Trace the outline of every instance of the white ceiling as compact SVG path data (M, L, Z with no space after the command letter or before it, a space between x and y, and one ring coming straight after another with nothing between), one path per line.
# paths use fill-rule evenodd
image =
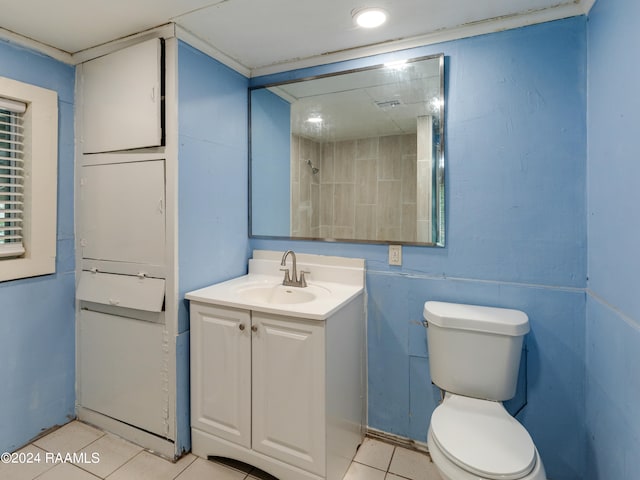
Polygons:
M319 64L372 51L377 53L417 43L432 43L434 38L460 37L586 13L595 0L295 0L15 0L3 2L0 25L5 37L13 32L69 54L74 54L107 42L171 22L175 23L188 34L219 53L240 71L263 73L285 70L303 64ZM389 21L378 29L370 30L354 27L351 16L351 10L368 6L384 7L389 13Z

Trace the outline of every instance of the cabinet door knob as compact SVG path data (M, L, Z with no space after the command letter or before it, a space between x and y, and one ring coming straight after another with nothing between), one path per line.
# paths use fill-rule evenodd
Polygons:
M253 333L254 332L257 332L258 328L257 325L252 325L251 329Z
M239 329L242 331L246 330L245 329L245 325L243 324L239 324Z

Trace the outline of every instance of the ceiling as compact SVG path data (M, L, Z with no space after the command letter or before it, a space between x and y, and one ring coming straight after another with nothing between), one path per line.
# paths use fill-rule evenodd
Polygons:
M237 0L26 0L4 2L0 19L0 37L17 34L70 55L73 64L73 55L104 43L172 22L191 37L210 47L237 70L253 75L286 70L302 65L312 65L369 54L509 28L587 13L595 0ZM352 10L369 6L382 7L390 13L388 23L376 29L368 30L354 26L351 15Z

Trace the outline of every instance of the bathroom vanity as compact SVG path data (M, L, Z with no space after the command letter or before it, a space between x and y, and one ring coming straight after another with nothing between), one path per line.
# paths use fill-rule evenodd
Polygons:
M246 462L270 473L281 480L314 479L341 480L364 436L366 397L364 260L301 254L297 258L297 268L306 272L307 287L282 286L281 252L255 251L247 275L189 293L185 297L191 301L191 404L192 450L198 457L223 456Z

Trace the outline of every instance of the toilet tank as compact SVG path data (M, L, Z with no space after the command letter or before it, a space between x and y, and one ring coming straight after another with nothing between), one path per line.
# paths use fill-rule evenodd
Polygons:
M523 340L524 335L529 331L528 317L525 313L517 310L441 302L429 301L424 304L424 317L427 321L427 334L430 370L432 381L445 391L476 398L498 401L508 400L514 396L516 387Z

